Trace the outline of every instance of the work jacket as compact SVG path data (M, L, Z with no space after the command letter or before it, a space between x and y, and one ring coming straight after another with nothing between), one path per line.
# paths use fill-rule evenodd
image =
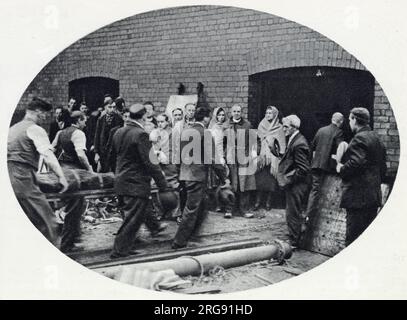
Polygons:
M340 171L340 175L343 180L343 192L341 200L341 208L353 209L372 208L381 206L381 185L386 173L386 151L384 146L376 132L372 131L367 125L359 129L351 141L342 159L343 166Z
M150 191L151 177L155 180L159 190L167 189L167 183L153 151L149 136L142 126L132 121L128 121L124 127L119 128L113 136L112 153L116 155L115 186L116 193L119 195L124 195L136 197L147 198L150 196Z

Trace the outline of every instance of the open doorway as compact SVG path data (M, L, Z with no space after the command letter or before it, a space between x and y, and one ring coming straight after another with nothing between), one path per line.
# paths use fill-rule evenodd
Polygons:
M318 129L330 123L331 115L335 112L341 112L347 118L352 107L364 107L368 109L373 117L374 87L374 77L368 71L331 67L295 67L264 72L249 76L249 119L256 128L263 117L267 106L274 105L279 109L281 116L286 116L290 114L297 114L301 120L301 131L310 142ZM350 139L350 131L347 120L345 122L344 130L346 138Z
M102 77L87 77L85 78L77 79L69 82L69 96L75 98L78 104L84 102L88 107L90 111L94 111L99 107L103 106L104 96L106 94L111 94L114 99L119 95L119 81L110 78Z

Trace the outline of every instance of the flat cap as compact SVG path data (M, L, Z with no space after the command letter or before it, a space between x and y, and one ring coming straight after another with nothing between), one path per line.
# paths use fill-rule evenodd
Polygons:
M129 109L130 113L138 113L144 110L145 110L145 106L141 104L138 103L136 104L131 105Z
M71 115L72 118L79 117L83 116L84 115L83 112L79 111L80 110L76 110L72 112Z
M51 111L52 109L52 105L46 101L41 99L37 97L33 97L32 101L30 102L29 103L26 108L28 110L35 110L39 109L45 111Z
M350 113L357 119L361 122L365 124L368 124L370 121L370 114L368 110L365 108L359 107L357 108L353 108Z

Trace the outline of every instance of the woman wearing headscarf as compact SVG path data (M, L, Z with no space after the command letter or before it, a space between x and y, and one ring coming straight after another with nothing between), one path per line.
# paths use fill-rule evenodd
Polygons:
M258 170L256 173L256 178L257 194L256 198L255 209L259 209L262 201L266 197L266 209L271 210L271 200L272 193L278 190L276 175L279 163L279 159L271 153L269 146L274 145L277 141L280 148L280 152L283 153L286 147L285 136L279 118L279 112L277 108L273 106L270 106L266 108L265 116L259 124L257 133L258 135L260 151L258 158Z
M221 163L225 165L224 144L224 132L228 127L228 122L225 110L220 107L215 108L213 113L211 122L209 124L208 128L211 132L214 139L215 151L216 152L215 156L220 159Z
M211 122L209 124L208 128L211 133L213 137L214 146L213 150L215 157L216 161L219 161L219 163L224 164L226 163L225 158L225 131L228 127L228 122L225 110L220 107L218 107L213 110ZM215 189L219 186L219 181L216 175L212 170L212 168L209 169L208 186L208 194L213 197ZM220 207L216 207L217 211L224 212L226 208Z

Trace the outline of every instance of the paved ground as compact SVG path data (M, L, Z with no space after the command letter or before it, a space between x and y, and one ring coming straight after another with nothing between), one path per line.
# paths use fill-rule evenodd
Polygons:
M289 260L283 265L278 265L274 262L264 261L225 270L220 268L214 273L201 277L184 277L192 282L194 288L205 290L205 288L219 288L222 293L233 292L270 285L305 272L326 261L329 257L307 251L297 250ZM235 217L226 220L221 213L211 212L196 238L188 244L189 248L240 240L255 238L265 241L269 241L277 239L287 240L287 230L284 215L284 210L274 209L269 211L261 210L254 212L255 217L251 219L240 217ZM96 223L82 222L82 244L87 253L84 252L73 258L81 263L87 263L95 261L108 259L115 233L122 223L118 221L110 223ZM145 227L141 227L140 234L143 241L138 247L141 254L162 252L171 250L170 245L178 225L173 221L164 221L169 224L168 228L157 237L152 238Z

